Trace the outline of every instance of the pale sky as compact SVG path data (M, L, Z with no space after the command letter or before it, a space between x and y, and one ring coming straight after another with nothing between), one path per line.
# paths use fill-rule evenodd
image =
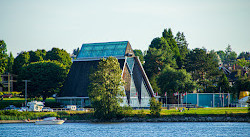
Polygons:
M188 42L190 49L206 47L209 50L224 50L230 44L233 50L239 53L243 51L250 51L250 0L157 0L39 0L0 0L1 11L0 12L0 39L2 39L7 43L8 52L12 52L14 56L23 51L42 49L50 50L54 46L65 50L71 54L74 48L80 47L84 43L107 42L114 41L129 41L134 49L146 50L153 38L160 37L165 28L171 28L175 35L178 31L184 32Z

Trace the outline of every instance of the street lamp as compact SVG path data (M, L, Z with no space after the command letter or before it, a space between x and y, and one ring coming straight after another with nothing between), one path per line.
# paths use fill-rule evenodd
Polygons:
M25 107L27 107L27 83L32 81L28 80L23 80L21 81L25 82Z

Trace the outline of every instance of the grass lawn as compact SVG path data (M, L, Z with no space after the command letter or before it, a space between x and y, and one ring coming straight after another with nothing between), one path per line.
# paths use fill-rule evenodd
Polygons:
M15 105L13 106L19 107L23 106L25 102L25 98L3 98L3 100L0 100L0 109L4 109L6 107L10 105ZM46 104L50 106L56 103L56 102L55 98L50 97L52 98L47 98L45 101ZM34 99L30 99L28 98L27 102L29 102L33 100L42 101L42 98L35 99L34 97Z
M167 115L197 115L206 115L223 114L237 114L248 113L248 108L244 107L242 108L238 108L232 107L234 108L200 108L194 109L196 108L190 108L188 111L185 107L185 111L183 112L176 111L176 109L172 109L168 110L166 109L162 109L161 114L162 116ZM132 110L131 114L150 114L150 110ZM182 109L181 107L180 109Z
M15 102L13 101L24 102L25 100L25 98L3 98L3 102L6 102L4 101L9 102L13 102L11 101ZM47 102L55 102L56 101L55 98L51 97L49 98L48 98L44 101ZM28 98L28 101L35 100L37 100L35 98L31 99ZM38 98L37 101L42 101L42 98Z

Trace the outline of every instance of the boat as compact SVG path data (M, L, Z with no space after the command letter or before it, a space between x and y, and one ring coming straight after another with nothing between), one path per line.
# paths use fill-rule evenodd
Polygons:
M66 121L62 120L59 120L55 117L47 117L49 118L45 118L42 120L41 121L39 120L35 122L35 125L60 125L64 123Z

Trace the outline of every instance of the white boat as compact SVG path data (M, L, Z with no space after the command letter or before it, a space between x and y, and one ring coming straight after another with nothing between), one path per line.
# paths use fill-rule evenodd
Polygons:
M44 119L40 121L36 121L35 124L38 125L60 125L64 123L66 121L62 120L59 120L55 118L57 117L47 117L49 118L44 118Z

